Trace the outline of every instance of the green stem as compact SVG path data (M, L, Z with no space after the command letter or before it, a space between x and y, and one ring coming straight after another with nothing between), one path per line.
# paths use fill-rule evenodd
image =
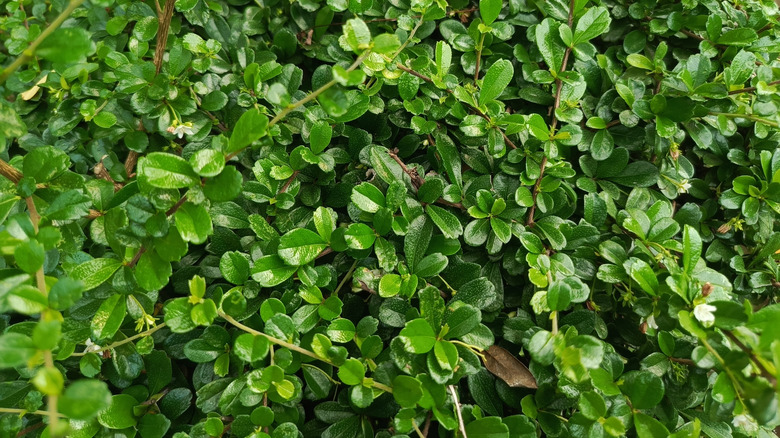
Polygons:
M247 326L237 321L233 318L223 312L219 311L218 315L236 327L248 333L255 335L264 337L272 343L310 357L316 359L334 366L336 366L332 361L321 357L312 352L301 347L280 339L271 336Z
M334 79L327 83L297 102L290 104L277 114L268 124L268 128L270 128L279 122L288 114L303 105L313 100L322 93L337 83L338 82ZM353 71L360 66L365 58L370 54L370 50L367 50L359 56L355 61L346 71L347 72Z
M356 260L355 260L347 273L335 290L332 295L337 296L339 291L350 278L351 278L358 261Z
M34 57L34 53L38 46L62 24L78 6L82 4L85 0L71 0L67 7L61 13L30 45L13 63L0 72L0 84L4 83L11 75L23 65Z
M476 62L474 79L475 83L479 78L481 58L481 56L484 44L485 36L484 32L481 36L481 37L478 49L476 55Z
M50 412L37 410L29 411L24 409L12 408L0 408L0 413L11 413L23 415L27 414L31 414L45 416L50 414ZM56 417L63 417L63 414L56 413Z
M145 331L117 342L115 342L99 349L93 352L95 353L99 353L113 349L125 344L129 343L137 339L150 335L155 332L166 326L166 323L160 323L154 327ZM73 353L70 357L76 357L85 356L88 352Z
M372 383L372 387L379 389L386 392L391 393L393 392L393 389L390 387L381 383L375 381Z
M767 119L750 114L724 113L714 112L709 115L720 115L731 118L742 118L753 121L765 124L776 128L780 128L780 123Z
M405 41L397 50L393 55L390 60L391 63L407 46L409 44L424 21L421 17L419 21L415 26Z

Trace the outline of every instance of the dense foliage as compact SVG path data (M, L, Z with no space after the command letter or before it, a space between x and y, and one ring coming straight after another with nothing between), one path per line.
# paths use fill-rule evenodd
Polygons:
M779 424L777 377L780 364L780 226L779 8L768 1L469 0L166 0L4 0L0 31L0 215L0 436L337 438L444 437L480 438L769 436Z

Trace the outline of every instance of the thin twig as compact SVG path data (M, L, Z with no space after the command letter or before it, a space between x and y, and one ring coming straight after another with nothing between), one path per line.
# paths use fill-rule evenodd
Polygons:
M540 173L532 189L533 204L530 209L526 224L533 227L534 221L534 216L536 209L536 203L545 169L547 165L548 159L545 153L540 164ZM554 133L558 122L556 112L560 105L562 88L563 84L559 77L556 81L556 93L553 107L551 112L552 116L551 129L551 133ZM564 54L560 73L566 71L567 65L571 52L571 47L567 47ZM571 29L573 22L573 16L575 4L575 0L571 0L569 7L568 25Z
M461 408L458 397L456 389L454 385L449 385L448 388L452 396L455 407L459 425L459 429L463 438L467 438L467 436L464 421L462 415Z
M406 66L399 62L396 63L396 67L429 83L435 84L433 79ZM478 115L484 119L489 123L493 123L489 116L488 116L477 107L466 103L467 106ZM506 135L504 131L497 126L493 126L493 128L499 130L506 144L513 149L517 149L517 147L511 139ZM453 95L453 90L444 87L443 91Z
M474 82L477 82L479 78L481 59L482 52L484 44L484 42L486 34L483 33L481 36L479 47L476 54L476 62L475 69Z
M248 333L255 335L264 337L272 343L312 358L316 359L334 366L336 366L333 362L326 358L321 357L312 352L301 347L271 336L247 326L237 321L233 318L223 312L219 311L218 315L234 326Z
M23 65L34 57L34 54L39 45L61 25L71 14L74 10L84 2L84 0L71 0L68 5L54 21L42 31L38 37L31 43L13 63L0 72L0 84L4 83L8 78L12 74Z
M688 30L684 29L683 29L679 31L689 37L690 37L699 41L703 41L706 39Z
M135 335L113 343L91 352L98 353L114 349L120 346L131 342L135 340L143 337L148 336L161 329L166 327L166 323L163 322L143 332L139 333ZM79 357L84 356L90 352L86 352L73 353L70 357Z
M354 271L357 265L358 260L355 260L350 268L342 280L334 291L332 295L333 296L338 296L338 293L347 281L351 278Z
M746 87L741 89L733 90L728 92L728 95L732 95L744 93L752 92L757 90L757 87ZM780 80L776 80L778 81L773 81L766 84L767 86L771 86L780 84Z
M295 170L292 174L284 184L280 190L279 193L285 193L289 187L295 179L299 172L298 170Z
M747 354L757 367L760 371L762 376L768 380L773 386L776 386L777 380L775 376L767 370L756 355L754 351L748 347L737 338L731 331L727 330L722 330L725 335Z

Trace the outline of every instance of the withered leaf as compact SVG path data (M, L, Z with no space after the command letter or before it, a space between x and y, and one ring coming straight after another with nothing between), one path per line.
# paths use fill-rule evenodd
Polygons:
M485 367L493 374L501 379L511 387L536 389L538 387L535 378L524 364L519 361L515 356L505 349L499 346L493 345L483 352L485 356Z

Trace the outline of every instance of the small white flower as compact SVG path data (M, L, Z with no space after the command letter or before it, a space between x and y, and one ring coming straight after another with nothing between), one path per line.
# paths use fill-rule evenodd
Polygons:
M649 328L651 328L657 330L658 328L657 324L655 320L654 315L649 315L651 316L647 317L646 322Z
M691 187L691 185L687 179L683 179L680 183L678 187L678 192L681 193L687 193L688 191Z
M712 312L716 310L716 307L708 304L699 304L694 308L693 312L696 319L702 323L705 327L709 327L713 324L715 320L715 316Z
M177 138L182 138L186 135L191 135L195 133L192 128L193 126L191 122L180 123L178 126L173 127L173 134L179 137ZM171 127L168 127L169 133Z
M732 423L735 427L743 429L748 432L752 432L757 430L757 425L754 419L750 415L744 414L739 414L733 418Z
M85 343L86 347L84 351L86 353L93 352L101 350L102 347L100 345L93 343L91 339L87 339Z

